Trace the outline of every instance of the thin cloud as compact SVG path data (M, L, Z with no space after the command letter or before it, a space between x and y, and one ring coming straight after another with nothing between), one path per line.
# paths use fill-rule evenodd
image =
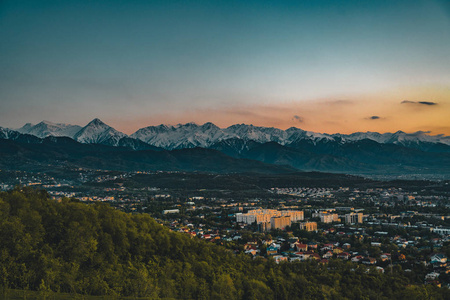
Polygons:
M405 100L400 103L402 104L415 104L431 106L436 105L439 103L428 101L415 101Z
M338 106L343 105L349 105L354 103L353 101L349 100L330 100L328 101L323 101L322 104L330 105L334 105Z
M294 121L298 121L296 122L303 123L304 121L305 120L301 117L297 115L294 115L292 119Z

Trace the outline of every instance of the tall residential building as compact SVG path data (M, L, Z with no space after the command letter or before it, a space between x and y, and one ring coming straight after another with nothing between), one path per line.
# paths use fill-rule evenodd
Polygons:
M350 224L364 223L363 222L363 213L355 213L351 212L353 213L345 214L345 223Z
M291 220L290 216L280 216L276 217L272 217L270 222L271 224L271 229L285 229L286 227L291 225Z
M259 231L261 232L265 232L270 230L271 228L271 223L269 222L262 222L258 224Z
M289 216L291 221L291 222L295 222L304 220L304 212L302 211L286 210L282 210L284 211L280 211L282 217L283 216Z
M300 228L301 230L312 231L317 231L317 223L315 222L304 222L300 223Z
M321 223L327 223L338 222L339 220L338 214L324 213L320 213L319 215Z

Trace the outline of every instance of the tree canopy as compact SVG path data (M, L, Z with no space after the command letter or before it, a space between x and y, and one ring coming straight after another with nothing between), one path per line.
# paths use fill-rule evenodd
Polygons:
M73 199L52 200L45 191L26 188L17 188L11 191L0 193L0 286L5 288L72 293L76 294L144 297L151 299L165 298L186 299L406 299L450 299L449 289L426 285L413 285L400 269L395 268L388 274L382 274L365 266L339 261L331 261L325 265L313 261L276 264L272 259L252 259L245 255L235 255L225 248L179 233L172 232L145 214L129 214L118 211L102 203L86 204Z

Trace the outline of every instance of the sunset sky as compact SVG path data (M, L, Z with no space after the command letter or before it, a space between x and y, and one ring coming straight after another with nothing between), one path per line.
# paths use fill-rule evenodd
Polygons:
M23 126L26 122L37 123L43 120L83 125L97 117L126 134L149 125L186 123L193 121L200 124L210 121L221 127L239 123L286 128L293 126L308 130L327 133L365 131L394 132L398 130L409 132L421 130L450 135L450 0L300 1L140 1L126 0L91 1L1 0L0 5L0 126L15 128Z

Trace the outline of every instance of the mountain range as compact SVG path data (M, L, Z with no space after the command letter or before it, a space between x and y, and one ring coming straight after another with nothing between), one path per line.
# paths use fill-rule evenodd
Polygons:
M207 148L219 142L230 139L239 139L261 143L275 142L281 145L290 145L302 140L309 140L315 143L321 141L333 141L341 143L353 142L366 139L385 144L394 144L417 148L419 144L442 144L450 146L450 136L440 135L428 135L427 132L420 131L413 133L407 133L400 131L394 133L358 132L350 134L330 134L307 131L294 127L284 130L271 127L264 127L242 124L236 124L226 128L221 128L209 122L202 125L198 125L194 123L180 124L174 126L168 125L149 126L138 130L129 136L115 129L96 118L83 127L76 125L43 121L35 125L28 123L18 129L8 129L20 133L33 135L42 138L50 136L66 136L82 143L92 143L116 146L123 144L122 139L130 138L139 140L149 145L169 150L199 147Z
M307 131L293 127L286 130L242 124L238 124L225 128L220 128L212 123L200 125L193 123L181 124L173 126L169 125L149 126L138 130L129 136L115 129L98 119L94 119L85 126L56 123L45 121L35 125L29 123L16 130L0 127L0 139L12 140L19 143L39 144L50 138L63 141L62 137L69 138L81 144L112 146L128 153L143 151L163 152L168 153L177 150L187 153L187 149L200 148L216 150L233 159L255 160L268 164L282 165L299 170L337 172L356 174L367 174L387 172L413 174L450 174L450 137L443 135L430 135L425 132L407 133L400 131L394 133L358 132L350 134L326 134ZM213 152L204 152L203 155L212 155ZM136 156L137 152L129 155Z

